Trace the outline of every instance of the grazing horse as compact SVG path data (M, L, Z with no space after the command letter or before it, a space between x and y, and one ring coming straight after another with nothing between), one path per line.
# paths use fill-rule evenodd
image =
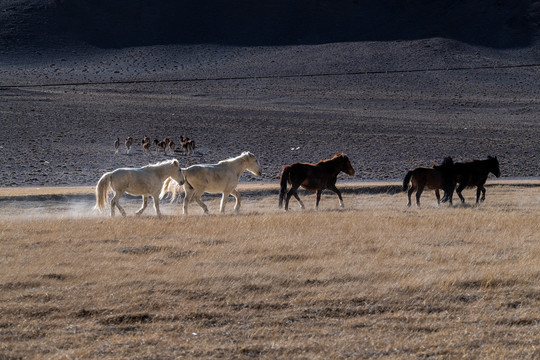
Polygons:
M115 154L118 153L120 145L120 141L118 137L114 143L115 150Z
M484 201L486 190L484 185L490 172L497 177L501 177L501 174L497 157L488 156L487 160L474 160L470 162L460 163L455 163L452 168L452 174L457 184L459 184L456 191L462 203L466 201L462 195L462 190L468 187L477 187L476 200L476 204L480 201ZM452 190L448 195L448 199L451 203L452 198L453 188L452 186Z
M420 197L425 187L435 190L438 206L441 202L439 189L443 189L445 192L445 200L447 197L450 188L452 192L455 185L451 174L453 162L451 156L444 159L442 164L438 166L426 167L418 167L410 171L408 171L403 181L403 191L406 191L410 181L411 185L408 191L408 201L407 206L411 206L411 196L414 191L416 191L416 202L417 206L420 206ZM452 203L452 199L450 197L450 204Z
M125 141L125 145L128 155L129 153L134 140L133 139L131 136L128 136Z
M187 168L183 168L182 171L185 181L183 185L185 196L183 202L183 214L188 215L188 205L193 197L196 202L208 214L208 208L201 200L201 196L205 193L222 193L222 197L220 205L220 213L224 212L227 197L231 194L236 198L235 211L238 212L241 205L241 199L240 195L236 189L239 178L245 170L249 171L255 175L261 176L261 168L257 160L253 154L249 152L243 152L242 154L234 158L223 160L215 164L209 164L193 165ZM171 180L167 178L163 186L160 196L161 199L167 192L172 192L172 199L174 202L179 190L179 184L173 184Z
M317 164L301 163L295 163L284 167L281 174L280 184L281 184L279 199L279 208L282 207L284 198L286 193L285 204L285 210L288 210L289 201L291 196L295 197L299 203L301 208L304 209L304 205L298 195L297 190L300 186L308 190L316 191L317 198L316 203L316 209L318 207L323 189L328 189L336 193L339 197L340 207L344 208L344 205L341 193L335 185L338 174L342 171L350 176L354 175L355 171L352 166L349 159L345 154L341 153L328 160L320 160ZM291 188L287 193L287 183L291 184Z
M114 196L111 201L111 217L115 215L115 208L116 206L125 218L126 213L119 203L119 198L125 193L143 196L143 206L135 213L140 216L147 206L148 202L148 197L152 196L157 215L161 218L161 213L159 209L159 195L163 182L170 177L180 184L184 183L180 169L178 160L173 159L154 164L148 165L141 168L121 168L104 174L97 183L96 190L96 208L102 211L107 202L109 188L113 190Z

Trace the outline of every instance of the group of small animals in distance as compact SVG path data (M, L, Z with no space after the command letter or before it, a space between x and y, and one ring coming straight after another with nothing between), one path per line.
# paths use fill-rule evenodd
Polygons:
M154 144L156 153L158 153L161 149L166 155L167 151L172 155L175 151L177 147L175 143L168 136L162 140L158 140L156 137L152 142L149 137L145 135L140 143L143 149L143 152L150 153L152 147L152 143ZM193 153L195 149L195 141L184 136L180 136L179 144L182 151L188 155ZM126 154L129 154L134 143L134 139L129 135L124 142L126 150ZM120 138L117 138L114 143L115 154L119 152L120 148Z

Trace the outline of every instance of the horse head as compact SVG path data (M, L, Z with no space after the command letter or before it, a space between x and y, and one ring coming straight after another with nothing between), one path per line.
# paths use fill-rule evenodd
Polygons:
M444 158L442 163L441 166L452 166L454 163L452 157L449 156Z
M250 152L244 152L243 154L246 158L248 162L246 169L251 172L255 175L260 176L262 176L262 172L261 167L254 155Z
M489 171L493 173L496 177L500 177L501 175L499 164L497 157L488 156L489 167Z
M170 177L178 183L178 184L183 185L184 183L184 176L178 160L174 158L171 162L172 171Z
M342 167L341 171L351 176L355 175L355 171L351 164L351 163L347 155L343 153L342 153L338 155L337 156L343 159Z

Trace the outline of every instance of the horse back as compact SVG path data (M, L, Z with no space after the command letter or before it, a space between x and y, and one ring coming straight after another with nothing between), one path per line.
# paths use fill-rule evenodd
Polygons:
M415 185L426 187L432 189L437 189L442 188L443 182L443 178L442 173L438 170L431 167L418 167L414 169L413 168L412 173L411 182Z
M454 173L456 177L457 182L461 184L472 187L485 184L487 180L489 169L480 161L471 161L473 162L459 163L454 163Z
M296 163L289 165L289 182L294 185L298 185L308 190L316 191L317 190L325 189L330 181L337 178L337 174L329 173L320 163L316 164L304 163Z
M235 187L241 174L236 173L233 168L225 166L222 164L203 164L201 165L194 165L189 167L183 171L186 182L192 187L198 190L212 193L217 192L221 192L230 187Z
M111 187L116 191L126 192L133 195L140 195L154 193L161 188L161 182L158 176L154 173L143 168L120 168L112 172Z

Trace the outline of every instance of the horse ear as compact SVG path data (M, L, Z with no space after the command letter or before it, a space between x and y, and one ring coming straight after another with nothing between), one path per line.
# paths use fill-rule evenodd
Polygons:
M173 165L177 166L178 168L179 166L179 161L176 159L173 160Z

